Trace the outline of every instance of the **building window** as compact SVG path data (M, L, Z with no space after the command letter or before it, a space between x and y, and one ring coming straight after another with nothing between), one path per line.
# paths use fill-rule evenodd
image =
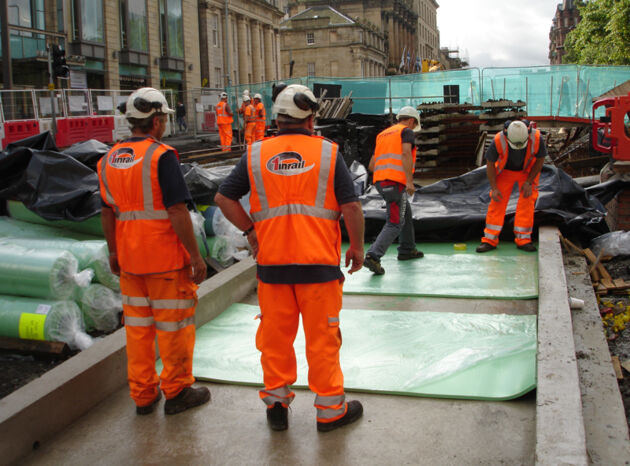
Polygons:
M315 76L315 63L308 63L307 66L307 75L310 76Z
M222 73L221 68L215 68L215 88L219 88L223 87L222 84Z
M312 45L315 43L314 34L315 33L307 33L306 36L307 45Z
M219 18L218 20L218 15L214 14L213 16L212 14L212 42L214 47L218 47L218 24Z
M73 36L74 40L86 41L104 43L104 29L103 6L102 0L74 0L72 3L72 8Z
M182 11L182 0L159 0L160 30L162 56L167 56L180 58L184 58L183 24Z
M146 3L145 0L120 0L120 13L121 39L122 49L128 49L148 52L147 25Z

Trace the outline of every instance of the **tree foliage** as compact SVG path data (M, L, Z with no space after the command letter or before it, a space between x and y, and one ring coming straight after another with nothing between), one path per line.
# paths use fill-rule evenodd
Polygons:
M568 34L565 43L566 54L563 58L563 63L612 65L630 65L630 0L591 0L586 2L579 2L578 7L582 18L577 27Z

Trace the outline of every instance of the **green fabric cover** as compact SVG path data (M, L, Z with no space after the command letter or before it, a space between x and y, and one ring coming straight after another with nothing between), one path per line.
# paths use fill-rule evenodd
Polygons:
M9 214L12 218L32 223L54 227L63 228L91 235L103 237L103 232L100 215L97 215L83 221L57 220L48 220L41 217L24 206L24 204L18 201L7 201L7 207Z
M397 295L497 299L533 299L538 297L538 282L537 253L528 253L517 249L514 243L502 242L496 250L480 254L474 251L480 242L468 242L466 251L457 251L452 243L419 243L416 248L424 252L425 257L406 261L397 261L397 244L392 245L380 260L386 274L377 276L365 267L352 275L345 273L344 294ZM347 245L343 244L341 260L344 265Z
M340 316L340 326L343 337L341 360L347 390L418 396L499 400L517 398L536 387L536 316L526 316L359 310L343 309ZM200 380L257 385L263 384L259 353L255 346L255 336L259 321L253 318L260 312L257 306L234 304L220 315L197 330L193 367L193 374ZM301 326L294 345L298 363L298 377L295 387L307 387L307 368L305 356L303 332Z

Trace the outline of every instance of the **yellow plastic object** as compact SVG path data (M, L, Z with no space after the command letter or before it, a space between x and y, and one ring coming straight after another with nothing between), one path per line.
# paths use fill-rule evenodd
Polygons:
M468 248L467 247L466 243L455 243L453 246L455 251L464 251Z

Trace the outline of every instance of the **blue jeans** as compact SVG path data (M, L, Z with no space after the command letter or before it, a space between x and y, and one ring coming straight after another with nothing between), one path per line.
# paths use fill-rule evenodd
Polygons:
M378 260L384 255L389 247L398 236L399 242L398 253L403 254L412 253L415 249L415 234L410 203L407 198L404 184L387 182L385 187L382 182L378 182L374 185L385 201L387 212L386 223L374 242L370 247L367 254Z

